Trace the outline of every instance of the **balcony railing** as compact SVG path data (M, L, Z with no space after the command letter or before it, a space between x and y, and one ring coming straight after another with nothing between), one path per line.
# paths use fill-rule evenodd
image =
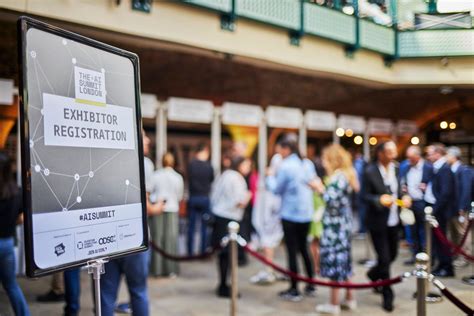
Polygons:
M362 48L379 53L388 59L419 57L474 56L474 29L419 30L407 31L400 31L394 27L380 25L366 19L359 18L357 14L349 15L337 10L299 0L181 0L181 2L216 11L231 25L235 19L245 18L289 30L292 36L312 35L336 41L342 44L352 51Z

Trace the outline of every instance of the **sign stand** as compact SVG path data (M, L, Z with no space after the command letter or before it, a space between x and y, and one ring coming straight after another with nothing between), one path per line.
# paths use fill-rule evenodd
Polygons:
M95 306L95 316L101 316L101 289L100 282L101 274L104 274L105 272L104 264L108 262L108 259L102 258L104 259L99 259L87 262L88 274L92 274L94 286Z

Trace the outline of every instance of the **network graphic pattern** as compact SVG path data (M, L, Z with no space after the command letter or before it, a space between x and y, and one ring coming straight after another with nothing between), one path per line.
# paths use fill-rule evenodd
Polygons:
M40 128L44 123L43 101L42 96L44 91L57 95L56 90L48 78L42 66L37 60L38 54L34 49L29 52L32 62L33 60L34 77L40 97L41 105L28 104L29 109L38 112L39 118L34 127L30 126L31 133L29 143L31 167L31 172L39 175L51 194L57 202L58 207L63 211L68 211L78 207L83 201L83 197L90 183L94 181L94 177L106 166L119 156L124 150L119 150L100 164L95 165L93 157L93 152L92 148L88 148L89 152L89 165L88 172L84 174L77 172L68 174L54 171L54 168L44 163L39 153L35 148L40 142L44 141L44 135L38 136ZM106 70L102 67L101 54L96 55L99 63L79 44L62 38L62 45L67 51L71 59L72 64L67 89L67 96L69 97L74 75L74 65L79 65L84 66L90 69L99 69L103 74ZM60 196L53 186L50 177L61 177L70 179L70 189L67 198ZM123 178L124 197L124 204L127 204L130 189L140 192L140 188L127 178ZM92 63L80 62L77 57L74 57L69 47L70 43L74 43L76 47L84 53ZM109 93L106 97L115 104L118 104ZM109 72L117 75L130 76L130 74L114 72ZM42 83L46 85L46 87L42 87Z

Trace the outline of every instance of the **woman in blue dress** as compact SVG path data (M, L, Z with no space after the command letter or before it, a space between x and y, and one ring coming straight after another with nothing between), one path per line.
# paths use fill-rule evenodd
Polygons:
M323 194L326 204L326 208L323 217L323 232L320 243L320 271L322 277L328 278L332 281L347 282L352 275L351 252L352 213L351 202L351 192L359 190L359 185L355 171L353 168L350 154L340 145L334 144L325 148L322 155L323 163L328 175L325 187L321 185L318 190ZM351 291L347 290L344 302L340 305L339 296L339 288L331 288L330 303L319 305L315 309L320 313L336 315L340 313L341 308L355 309L357 304Z

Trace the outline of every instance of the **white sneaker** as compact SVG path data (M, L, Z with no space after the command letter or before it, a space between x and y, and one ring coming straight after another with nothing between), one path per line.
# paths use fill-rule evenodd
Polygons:
M352 311L357 309L357 301L353 299L354 300L350 300L344 301L341 303L341 308L343 309L350 310Z
M316 308L316 312L320 313L320 314L339 315L341 311L341 309L339 305L333 305L328 303L328 304L317 305Z
M260 271L260 272L250 278L250 283L255 284L262 285L266 285L274 283L276 280L276 278L274 274L270 272L264 271Z

